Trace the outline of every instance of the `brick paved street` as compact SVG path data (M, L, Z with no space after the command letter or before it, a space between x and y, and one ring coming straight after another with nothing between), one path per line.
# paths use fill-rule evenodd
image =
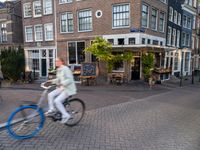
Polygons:
M5 131L1 132L0 137L0 150L6 150L17 149L21 150L25 149L42 150L52 150L57 149L62 150L199 150L200 128L200 85L193 85L181 88L176 88L169 90L160 89L160 92L154 93L154 91L148 92L147 91L141 92L132 90L130 89L122 92L118 89L112 90L116 95L117 103L109 103L108 105L101 105L96 102L92 105L90 105L85 117L80 124L72 128L47 120L44 128L36 138L22 141L17 141L10 138ZM102 100L106 104L105 98L112 98L112 92L107 90L107 93L100 89L97 93L92 90L86 89L79 93L83 95L91 95L90 98L94 97L94 101ZM85 102L89 105L92 101L92 99ZM126 97L124 101L119 100ZM96 98L94 94L98 94ZM131 97L136 94L138 96Z

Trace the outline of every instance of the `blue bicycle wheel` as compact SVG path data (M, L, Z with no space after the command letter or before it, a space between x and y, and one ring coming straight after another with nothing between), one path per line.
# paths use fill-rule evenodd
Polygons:
M18 108L9 116L7 124L7 130L10 136L14 138L19 140L22 139L26 139L31 138L37 134L42 128L44 124L45 120L45 118L43 110L35 105L29 105L27 106L22 106Z

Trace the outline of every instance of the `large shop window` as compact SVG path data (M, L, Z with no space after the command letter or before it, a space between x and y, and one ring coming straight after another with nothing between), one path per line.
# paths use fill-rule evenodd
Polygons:
M69 42L68 45L68 53L69 57L68 55L69 59L67 60L69 60L69 64L80 64L85 61L85 54L83 50L85 49L85 42Z

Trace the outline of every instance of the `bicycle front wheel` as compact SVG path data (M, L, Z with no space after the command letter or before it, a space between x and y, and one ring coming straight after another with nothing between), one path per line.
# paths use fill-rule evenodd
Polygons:
M39 108L35 105L29 105L27 106L22 106L18 108L12 113L8 119L7 126L7 130L10 136L16 139L26 139L31 138L37 134L42 128L44 124L45 118L44 114L41 108Z
M66 124L65 122L65 125L73 127L71 126L73 126L77 125L82 119L84 115L85 111L85 103L81 100L77 98L75 98L68 101L69 102L64 103L64 105L67 111L71 116L71 117L67 122Z

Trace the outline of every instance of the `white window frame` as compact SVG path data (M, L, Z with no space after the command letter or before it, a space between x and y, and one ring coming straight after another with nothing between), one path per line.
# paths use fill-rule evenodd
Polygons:
M156 25L154 30L152 27L152 14L151 17L151 29L155 31L159 30L158 29L158 24L157 26L158 20L158 9L154 8L153 7L151 11L155 10L156 12L156 21L155 25Z
M73 13L71 12L67 12L60 14L60 33L73 33L74 32L74 22ZM62 15L65 15L66 19L65 17L66 21L66 32L62 31ZM67 15L71 14L72 16L73 30L73 31L69 31L69 19L72 19L67 17L69 16Z
M25 36L26 42L33 42L33 30L32 26L25 26ZM27 40L27 28L31 28L31 32L32 30L31 34L32 32L32 39L31 40Z
M172 46L176 46L176 30L177 29L173 28L172 33Z
M180 47L180 30L177 30L177 38L176 43L177 47Z
M91 9L82 9L84 10L79 10L77 14L77 18L78 28L78 32L88 32L93 30L93 24L92 11ZM90 18L89 17L91 18L91 25L90 29L80 30L80 26L79 21L80 17L79 19L79 13L82 12L87 12L85 11L90 11L91 12L91 16L87 17L89 16L86 17Z
M169 21L171 21L172 23L173 19L173 8L171 6L169 9Z
M168 26L167 37L167 45L171 46L171 45L172 41L171 43L172 33L172 27ZM169 33L169 31L170 31L170 32Z
M159 18L159 25L159 30L160 32L164 32L165 30L165 19L166 13L164 12L160 12L160 13L159 17L162 15L160 14L164 14L163 18L164 16L163 21L162 31L161 29L160 31L160 22L161 18Z
M126 28L130 27L130 3L121 3L119 4L114 4L112 7L112 27L113 29L118 28ZM129 8L128 13L128 19L127 17L128 21L128 25L122 25L114 26L114 7L121 6L126 6L124 5L128 5L128 10ZM123 16L119 13L123 13L123 11L119 11L121 12L118 12L119 16Z
M25 3L24 2L23 7L24 18L32 17L32 10L31 3ZM25 9L28 5L30 8L30 10L31 14L27 16L26 15L26 10Z
M142 27L147 28L149 27L149 5L145 4L142 4L142 7L145 6L147 7L147 15L146 13L147 17L147 21L146 19L147 23L147 26L143 26L142 23L143 19L141 19L141 23ZM141 16L142 18L143 11L142 9L142 13Z
M48 24L44 24L44 29L45 37L45 41L53 41L54 40L54 36L53 23L46 23ZM49 26L53 27L52 28L52 32L51 30L52 34L52 38L47 38L47 34L46 30L48 27Z
M37 24L39 25L35 25L34 28L35 41L43 41L43 28L42 24ZM38 39L36 31L36 27L41 27L41 39Z
M182 14L178 13L178 21L177 23L180 27L181 25L181 15Z
M177 18L178 14L176 10L174 10L174 23L177 24Z
M46 15L54 13L53 12L53 5L52 0L43 0L43 14ZM45 5L49 3L48 2L52 4L50 5L52 6L48 7Z
M41 17L42 15L42 6L41 1L34 1L33 4L33 17ZM40 4L41 9L41 13L39 14L35 14L35 9L36 11L35 6L37 3Z

